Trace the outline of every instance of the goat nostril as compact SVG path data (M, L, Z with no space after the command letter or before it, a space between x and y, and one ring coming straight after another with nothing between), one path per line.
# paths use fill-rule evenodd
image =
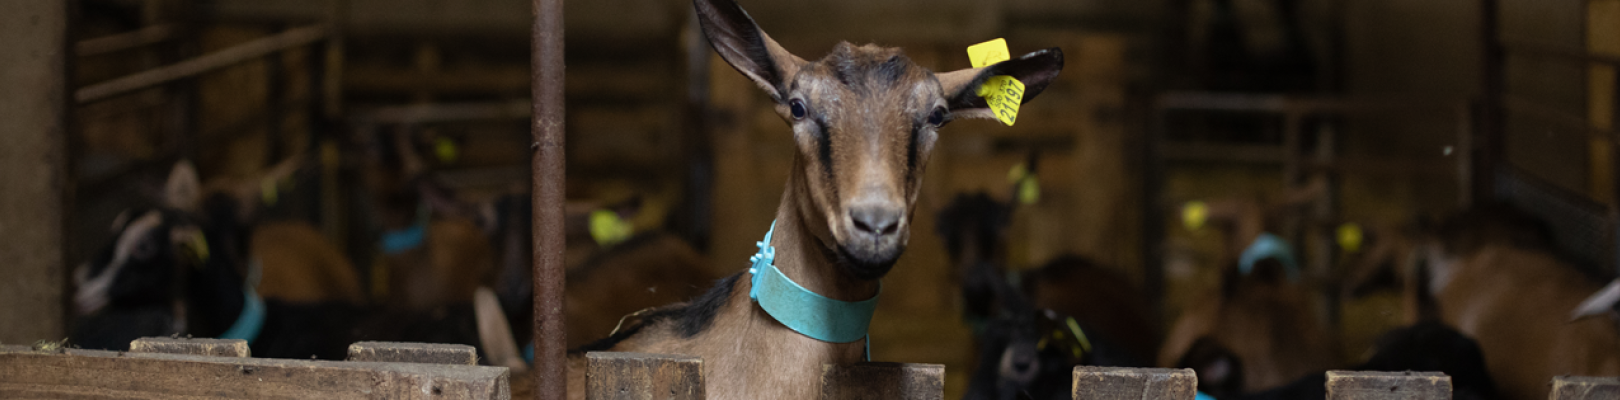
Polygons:
M876 236L885 236L892 235L898 232L899 224L899 216L897 212L873 208L858 208L850 212L850 219L855 229L864 233Z

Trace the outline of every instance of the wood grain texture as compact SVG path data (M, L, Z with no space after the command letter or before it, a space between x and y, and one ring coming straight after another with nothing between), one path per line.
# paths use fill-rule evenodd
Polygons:
M239 339L178 338L160 337L146 337L131 341L130 352L141 353L152 353L173 354L220 357L251 357L251 351L246 341Z
M475 348L467 345L455 344L388 342L367 341L351 344L348 350L348 360L362 362L386 362L464 365L477 365L477 353Z
M945 369L942 364L924 364L877 362L868 362L848 365L825 365L823 369L823 400L890 400L894 399L917 400L943 400L944 375Z
M679 355L611 352L592 352L587 354L585 399L592 400L700 400L705 398L704 378L702 372L702 360L697 357Z
M1443 373L1435 372L1380 372L1358 371L1328 371L1326 387L1329 400L1395 400L1399 399L1422 400L1448 400L1452 398L1451 378Z
M1197 382L1196 376L1191 369L1139 368L1077 366L1074 370L1072 392L1075 399L1101 400L1148 399L1181 400L1195 399Z
M63 352L36 352L25 348L9 346L0 348L0 399L257 399L266 398L307 399L422 399L509 400L508 369L501 367L266 359L84 350L67 350Z
M1620 377L1594 377L1560 376L1553 379L1550 400L1582 400L1615 399L1620 398Z

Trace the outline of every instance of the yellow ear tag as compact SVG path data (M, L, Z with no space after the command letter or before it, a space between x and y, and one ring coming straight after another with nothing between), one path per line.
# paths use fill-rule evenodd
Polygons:
M1015 123L1018 111L1026 87L1022 82L1011 76L997 75L987 79L979 89L977 94L984 98L998 120L1009 126ZM992 40L971 46L967 49L973 68L982 68L1011 59L1005 40L1001 38Z
M1016 200L1022 204L1027 205L1035 204L1040 198L1040 189L1039 182L1035 174L1030 173L1026 164L1020 163L1013 166L1008 173L1008 181L1016 185L1015 190L1015 194Z
M191 249L192 253L197 257L199 263L206 263L210 255L208 248L208 244L205 237L201 232L191 234L184 244Z
M610 210L597 210L590 213L589 230L594 240L602 247L607 247L622 242L630 237L633 232L633 225L623 219L616 213Z
M260 189L261 199L265 205L275 205L278 200L278 186L276 181L272 178L267 178L260 181Z
M1364 240L1364 233L1357 223L1346 223L1339 226L1336 230L1336 235L1337 241L1341 249L1348 253L1354 253L1360 250Z
M446 164L453 163L459 158L459 150L457 144L451 139L447 137L441 136L436 138L435 143L435 153L439 161Z
M1204 224L1207 220L1209 212L1208 205L1200 201L1191 201L1182 206L1182 220L1184 227L1190 231L1198 231Z

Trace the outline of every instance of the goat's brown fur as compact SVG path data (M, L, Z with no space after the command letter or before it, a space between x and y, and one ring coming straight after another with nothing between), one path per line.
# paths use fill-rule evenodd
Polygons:
M1401 286L1406 323L1436 319L1477 340L1484 354L1488 371L1505 399L1547 399L1551 378L1561 375L1620 376L1620 331L1611 315L1570 321L1570 314L1584 299L1598 291L1601 284L1555 256L1551 238L1535 218L1508 206L1484 205L1452 217L1430 231L1381 229L1377 248L1349 271L1347 296L1370 284L1374 277L1390 268L1402 269L1394 275Z
M1278 387L1307 375L1342 366L1335 335L1319 322L1312 294L1304 284L1285 280L1281 276L1263 277L1258 266L1252 276L1241 276L1237 270L1237 258L1259 235L1269 228L1270 216L1320 196L1325 185L1314 184L1303 188L1292 190L1269 202L1264 202L1258 197L1243 197L1219 200L1210 204L1209 219L1224 234L1229 255L1222 265L1223 289L1198 298L1191 308L1183 311L1168 333L1159 353L1158 364L1165 367L1174 367L1200 338L1206 338L1233 352L1244 364L1242 391L1253 392Z
M792 170L778 208L772 241L776 268L808 290L840 301L869 300L879 292L879 281L903 251L923 171L940 127L952 117L993 117L975 89L991 75L1011 75L1026 83L1025 102L1037 95L1062 67L1061 52L1053 49L986 67L937 75L911 62L898 49L839 43L827 57L810 63L788 52L757 27L749 16L732 0L694 0L705 35L723 58L767 92L779 113L792 127L796 150ZM692 303L658 309L594 349L694 355L702 358L708 397L716 399L818 399L823 365L852 363L862 360L864 342L830 343L810 338L783 326L749 299L750 276L740 272ZM583 399L583 353L569 357L569 398Z

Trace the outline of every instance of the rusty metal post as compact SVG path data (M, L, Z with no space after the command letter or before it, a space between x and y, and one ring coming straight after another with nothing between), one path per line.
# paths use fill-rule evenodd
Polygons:
M531 50L531 85L532 107L531 132L534 142L532 149L533 252L534 334L536 399L565 399L567 383L566 356L566 334L563 317L563 278L565 166L564 151L564 29L562 0L533 0L533 20Z

